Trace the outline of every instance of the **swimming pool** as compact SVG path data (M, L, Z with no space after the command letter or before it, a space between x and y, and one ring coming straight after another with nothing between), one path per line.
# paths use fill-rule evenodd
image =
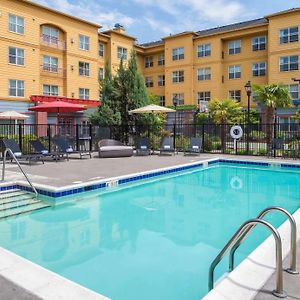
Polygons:
M251 166L219 163L212 165L208 168L201 168L117 187L111 190L88 192L78 195L76 200L66 200L63 204L29 214L3 220L0 223L1 240L0 245L13 252L99 293L116 300L155 299L175 299L196 300L207 294L207 283L208 269L211 262L242 222L257 215L262 209L272 205L280 206L292 212L299 208L300 194L299 188L300 174L297 170L259 166ZM259 244L266 238L267 232L262 229L256 229L237 253L237 261L241 261ZM279 225L285 220L279 214L269 215L272 224ZM217 269L216 277L221 276L227 268L224 261Z

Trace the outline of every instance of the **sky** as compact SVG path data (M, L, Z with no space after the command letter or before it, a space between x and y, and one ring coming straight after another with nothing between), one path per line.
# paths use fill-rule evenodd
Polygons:
M103 30L112 29L115 23L119 23L124 26L128 34L135 36L139 44L141 43L159 40L163 37L168 35L185 31L196 31L228 24L262 17L275 12L295 7L300 7L300 0L224 0L33 0L33 1L78 17L94 22L101 25Z

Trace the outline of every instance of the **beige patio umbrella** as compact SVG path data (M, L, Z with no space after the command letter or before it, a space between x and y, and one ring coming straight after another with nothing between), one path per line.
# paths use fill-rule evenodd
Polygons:
M142 107L129 111L129 114L136 114L153 113L167 113L176 112L174 111L176 110L165 107L157 105L152 104L150 105L149 105Z
M13 120L23 120L28 118L30 117L24 114L19 113L15 111L8 111L0 113L0 119Z

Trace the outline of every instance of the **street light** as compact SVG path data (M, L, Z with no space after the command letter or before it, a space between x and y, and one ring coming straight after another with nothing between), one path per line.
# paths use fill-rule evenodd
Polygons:
M252 92L251 86L251 82L249 80L245 85L244 87L248 98L247 103L247 134L247 155L249 152L249 133L250 117L250 99Z

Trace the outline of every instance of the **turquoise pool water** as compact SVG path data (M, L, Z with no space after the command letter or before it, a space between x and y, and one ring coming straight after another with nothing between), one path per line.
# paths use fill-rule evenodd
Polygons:
M281 169L247 167L221 164L168 177L162 177L155 180L123 186L110 191L89 192L55 207L0 221L0 245L38 264L78 283L115 300L198 300L207 293L208 266L243 221L256 216L263 209L272 205L277 205L294 212L300 205L300 172ZM238 251L237 257L239 262L265 239L268 233L263 229L257 229ZM268 219L277 226L283 222L284 218L275 213ZM221 276L227 268L226 259L216 270L217 277Z

